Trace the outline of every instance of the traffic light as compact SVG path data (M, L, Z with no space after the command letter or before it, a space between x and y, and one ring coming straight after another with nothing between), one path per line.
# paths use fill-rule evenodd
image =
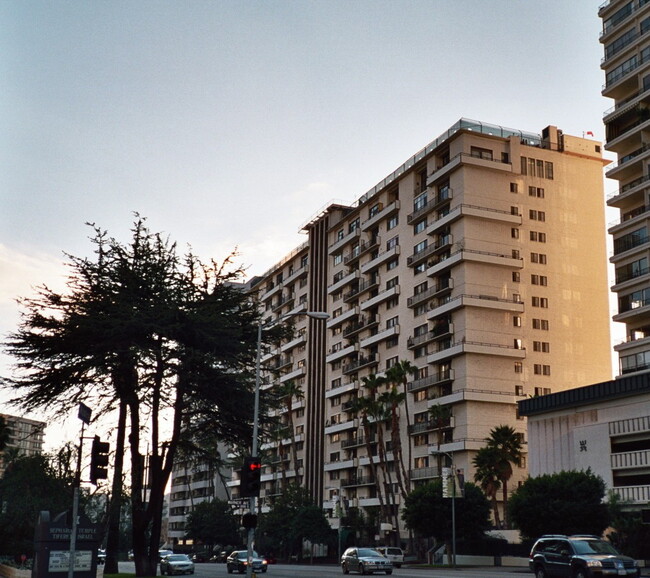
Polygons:
M258 497L260 492L261 479L261 463L260 458L246 457L240 473L240 497Z
M242 525L245 529L249 529L257 527L257 515L251 513L247 513L242 516Z
M98 436L95 436L93 440L91 455L90 478L91 482L96 485L98 479L107 479L108 475L108 468L107 468L109 459L108 455L110 447L109 442L102 442Z

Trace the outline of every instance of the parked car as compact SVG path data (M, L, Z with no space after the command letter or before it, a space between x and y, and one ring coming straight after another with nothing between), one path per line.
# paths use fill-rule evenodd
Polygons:
M341 558L341 567L344 574L348 574L351 570L363 574L371 574L375 572L383 572L388 575L392 574L393 568L392 562L375 549L371 548L357 547L352 547L345 550Z
M233 573L236 571L243 574L246 570L248 563L248 550L234 550L228 557L226 561L228 573ZM253 552L252 565L252 571L256 573L261 572L266 572L268 567L268 562L262 558L255 552Z
M173 553L162 558L160 562L160 571L161 575L168 574L168 575L181 574L194 574L195 569L194 564L186 554L173 554Z
M397 547L380 546L375 549L391 561L394 567L400 568L404 562L404 553L402 549Z
M158 553L159 561L160 561L165 557L169 555L173 554L173 551L168 549L160 549Z
M543 578L559 576L577 578L602 578L610 576L617 576L640 577L640 569L634 559L622 555L608 542L596 536L580 535L567 536L563 535L545 535L536 541L529 555L529 569L535 573L536 578Z
M192 561L195 563L201 563L208 562L210 559L210 554L207 552L197 552L192 555Z
M210 559L211 562L224 563L227 561L228 556L228 552L226 551L222 551L217 554L212 556Z

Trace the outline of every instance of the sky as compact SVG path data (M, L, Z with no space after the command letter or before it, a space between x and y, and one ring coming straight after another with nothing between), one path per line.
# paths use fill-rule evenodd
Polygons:
M90 222L126 242L135 211L145 217L152 231L162 232L203 259L222 260L235 249L250 275L260 274L305 240L300 227L330 202L352 202L462 117L537 133L551 123L569 134L604 139L603 112L614 104L600 95L602 84L599 6L603 0L211 0L156 1L146 0L2 0L0 10L0 340L18 327L18 296L30 296L39 283L63 290L65 279L65 255L92 256ZM9 374L11 360L0 354L0 376ZM1 400L0 412L13 413ZM76 421L76 416L62 416L62 422Z

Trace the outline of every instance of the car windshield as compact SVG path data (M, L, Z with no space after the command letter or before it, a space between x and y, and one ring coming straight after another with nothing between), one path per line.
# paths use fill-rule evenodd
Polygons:
M383 557L380 553L373 549L367 548L360 548L358 551L358 556L363 557Z
M248 552L246 551L242 551L238 553L237 556L240 559L247 559L248 557ZM252 557L257 558L259 558L259 554L258 556L257 552L253 551L252 553Z
M190 559L185 555L170 555L166 557L167 560L172 561L187 561Z
M613 555L618 555L618 553L610 543L602 540L571 540L577 554L590 554Z

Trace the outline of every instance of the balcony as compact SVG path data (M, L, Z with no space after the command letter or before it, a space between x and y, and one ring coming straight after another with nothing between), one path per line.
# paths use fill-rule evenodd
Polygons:
M374 485L376 484L374 476L356 476L350 478L341 480L341 487L347 488L348 487L361 486Z
M433 255L437 254L437 253L450 247L453 243L453 235L449 234L447 235L443 235L438 241L415 253L407 258L407 266L414 267L426 260Z
M360 344L356 343L349 346L339 349L335 351L331 350L328 353L326 357L326 363L332 363L354 353L359 350L359 345Z
M379 246L380 242L380 238L377 234L370 239L362 242L354 249L350 253L344 257L343 261L346 266L355 262L362 256L369 251L374 248Z
M337 386L331 386L325 393L325 397L329 398L341 395L347 393L359 390L359 382L356 380L348 382L342 383Z
M380 285L380 277L377 273L369 279L365 279L360 282L358 286L354 288L343 296L344 301L348 302L352 301L357 298L362 294Z
M424 422L412 424L410 425L409 432L410 435L416 435L422 433L439 430L440 429L446 429L454 427L454 420L453 416L449 416L447 419L438 421L439 420L432 420Z
M636 174L642 175L643 171L642 162L649 158L650 144L646 144L624 156L620 157L618 161L608 165L606 172L606 177L623 181L632 177Z
M306 341L306 336L303 334L298 336L290 341L282 345L280 349L282 353L285 353L300 345L304 344Z
M411 469L409 473L410 480L412 481L428 479L440 477L440 470L436 467L425 467L419 468Z
M524 313L524 305L521 301L504 299L499 298L487 295L470 295L462 294L435 307L432 307L427 316L428 320L433 320L443 315L464 307L473 307L490 309L515 313Z
M306 369L304 365L302 365L283 375L279 378L280 383L284 383L288 381L297 379L305 375Z
M408 392L415 392L429 387L442 385L451 383L454 379L454 369L449 369L437 373L408 382L407 386Z
M350 232L339 239L328 247L328 254L332 255L350 243L354 241L360 237L361 233L361 228L356 228Z
M411 224L413 223L422 217L442 206L453 198L453 190L449 187L441 188L438 193L421 206L416 209L410 214L407 217L407 224Z
M354 438L342 441L341 444L342 449L349 449L354 447L358 447L365 446L369 443L372 444L377 443L376 436L373 435L368 439L363 436L354 437Z
M341 275L335 280L333 284L329 285L327 290L328 294L334 293L351 283L355 280L359 278L360 275L358 270L354 270L346 274Z
M645 469L650 468L650 450L643 450L641 451L626 452L613 454L610 456L611 460L611 468L619 470L632 469L637 469L641 468Z
M440 280L436 285L414 295L407 300L407 307L413 308L424 302L433 298L437 298L453 289L453 279L449 278L445 278Z
M432 352L427 358L427 363L432 364L441 363L454 357L465 354L475 354L522 359L526 358L526 351L509 345L504 345L496 343L470 341L452 342L449 340L437 344L436 351Z
M354 317L359 314L359 306L354 306L338 315L337 317L330 318L327 322L327 329L333 328L345 322L350 320Z
M361 311L365 311L372 308L385 301L395 296L399 295L400 291L400 286L396 285L379 293L379 294L364 301L360 305Z
M362 223L361 228L364 231L366 231L381 221L398 211L400 207L400 203L399 200L395 200L379 211L374 215L370 218Z
M395 325L379 332L364 339L360 340L360 344L361 348L367 348L372 346L393 336L398 335L400 330L399 325Z
M353 361L348 364L344 365L342 369L344 374L348 374L353 373L363 368L378 364L378 354L374 353L367 356L361 357Z
M276 312L280 309L285 306L290 306L294 302L295 298L295 293L290 293L285 295L281 295L276 302L272 304L272 312Z
M414 336L409 337L407 341L407 349L413 349L417 347L421 346L434 340L434 336L432 331L428 331L425 333L420 335Z
M348 338L364 330L375 326L379 324L379 315L363 315L358 321L347 326L343 331L343 337Z
M400 249L399 244L373 258L367 262L361 265L361 273L367 274L375 270L383 264L389 260L399 255L400 253Z

